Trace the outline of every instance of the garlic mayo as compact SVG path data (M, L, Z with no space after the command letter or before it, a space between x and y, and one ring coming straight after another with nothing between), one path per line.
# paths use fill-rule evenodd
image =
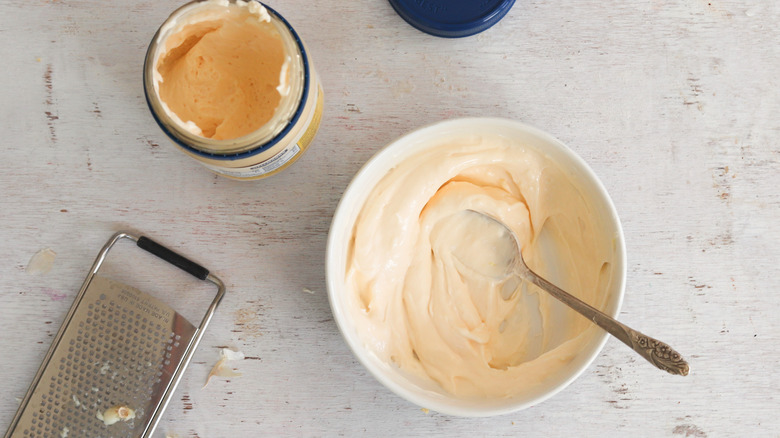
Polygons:
M530 268L596 308L605 307L614 255L613 236L604 236L593 208L577 187L576 180L546 156L511 139L496 135L453 137L404 160L380 180L362 206L353 226L347 256L345 278L349 295L348 308L362 342L380 359L420 378L433 381L453 395L468 397L511 397L564 368L599 331L591 323L540 290L513 277L497 280L476 267L488 260L497 260L491 250L500 243L491 228L462 214L466 209L484 212L510 227L521 241L523 257Z

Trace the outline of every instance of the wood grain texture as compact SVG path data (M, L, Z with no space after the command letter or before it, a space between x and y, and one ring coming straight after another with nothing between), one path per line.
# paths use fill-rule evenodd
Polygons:
M471 38L450 40L423 35L402 21L385 0L355 2L286 0L270 4L292 23L306 42L325 89L325 111L320 132L306 155L288 170L267 180L247 184L216 177L175 149L154 122L144 102L141 75L144 52L158 25L181 3L171 1L15 0L0 2L0 120L4 134L0 167L0 362L5 387L0 402L0 430L8 424L99 248L116 229L140 231L209 267L225 280L229 291L158 430L183 437L258 436L565 436L780 436L780 330L778 282L780 198L780 82L780 3L765 0L519 1L496 27ZM325 290L324 257L328 226L341 194L359 167L387 142L423 124L460 116L498 116L521 120L552 133L581 155L601 178L617 207L625 232L629 259L628 288L619 319L673 345L691 361L691 375L683 379L657 371L613 339L586 372L563 392L537 406L515 414L486 419L463 419L425 412L381 387L353 357L332 319ZM221 346L237 347L250 358L236 365L244 376L202 384ZM48 246L58 254L52 271L42 277L24 274L31 255ZM139 281L176 291L178 278L142 272Z

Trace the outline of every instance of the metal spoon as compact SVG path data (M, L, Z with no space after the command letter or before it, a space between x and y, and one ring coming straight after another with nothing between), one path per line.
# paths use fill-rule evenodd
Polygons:
M531 282L588 319L627 345L655 366L672 374L686 376L689 371L689 365L678 353L667 344L648 336L625 325L561 289L532 271L524 262L517 237L514 232L497 219L477 211L467 210L480 216L503 228L511 238L514 251L514 256L508 266L507 275L515 275L520 278Z

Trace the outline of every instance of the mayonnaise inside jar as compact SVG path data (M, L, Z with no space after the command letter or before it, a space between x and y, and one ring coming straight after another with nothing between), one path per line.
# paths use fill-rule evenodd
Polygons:
M310 144L319 126L322 109L322 92L317 76L308 59L302 42L289 24L273 10L256 1L205 0L187 4L175 11L159 29L148 49L144 71L144 85L149 108L163 131L188 154L216 173L236 179L258 179L278 173L300 157Z

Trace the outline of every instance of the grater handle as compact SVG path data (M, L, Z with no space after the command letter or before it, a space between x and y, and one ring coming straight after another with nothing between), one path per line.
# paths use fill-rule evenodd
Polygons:
M209 275L209 271L200 265L190 260L144 236L140 236L137 241L137 246L183 270L201 280L206 280Z

